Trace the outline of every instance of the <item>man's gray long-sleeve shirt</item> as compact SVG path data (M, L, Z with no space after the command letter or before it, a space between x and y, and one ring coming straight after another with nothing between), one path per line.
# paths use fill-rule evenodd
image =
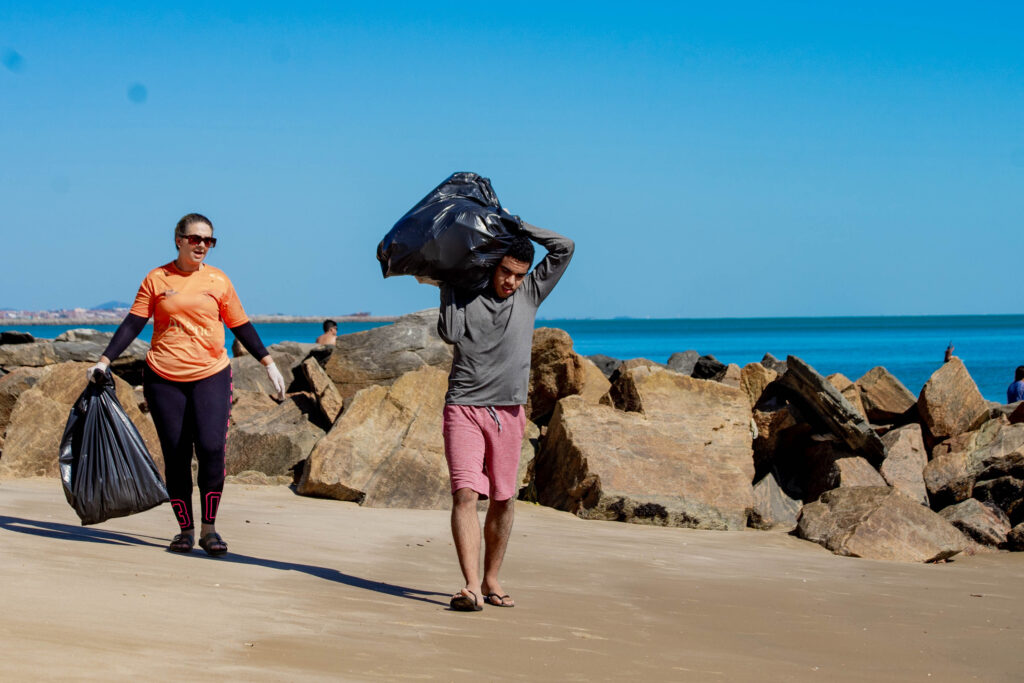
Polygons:
M441 285L441 304L437 329L441 338L455 347L446 403L454 405L493 406L523 405L527 402L533 333L537 308L555 286L567 267L574 251L573 241L556 233L522 222L523 233L546 249L548 253L511 296L501 299L490 286L483 292L469 292L446 285Z

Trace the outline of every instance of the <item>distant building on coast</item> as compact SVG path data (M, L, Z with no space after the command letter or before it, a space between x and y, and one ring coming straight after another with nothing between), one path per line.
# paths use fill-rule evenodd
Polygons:
M119 323L127 314L130 308L118 306L104 309L88 309L79 307L70 309L63 309L44 311L34 311L15 309L0 309L0 320L22 323L33 323L92 322L102 324Z

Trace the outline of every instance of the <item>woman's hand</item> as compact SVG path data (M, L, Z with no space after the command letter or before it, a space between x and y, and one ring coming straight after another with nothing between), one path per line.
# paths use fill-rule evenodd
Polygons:
M273 386L276 393L275 398L280 401L285 400L285 392L286 388L284 379L273 360L264 364L270 381Z
M101 357L101 359L94 365L87 369L87 381L100 383L109 368L110 363L105 357Z

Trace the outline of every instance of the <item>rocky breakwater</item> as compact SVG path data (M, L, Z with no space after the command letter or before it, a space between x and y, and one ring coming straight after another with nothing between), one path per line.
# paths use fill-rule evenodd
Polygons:
M607 399L595 406L575 395L560 400L545 434L534 468L538 502L589 518L714 529L738 529L745 526L752 503L752 438L749 403L743 390L707 380L695 379L654 365L621 366Z
M843 555L913 562L946 560L959 553L1023 549L1024 540L1024 407L988 405L959 359L940 365L917 397L882 367L854 381L837 374L826 377L796 356L782 362L770 356L742 368L690 351L663 364L644 359L583 358L574 352L571 338L562 330L539 328L534 337L527 429L519 472L520 497L591 519L727 530L751 528L789 532ZM436 309L401 317L394 325L340 337L333 347L286 343L269 348L288 383L288 398L280 404L269 398L264 370L251 358L233 358L236 392L228 443L227 471L247 482L294 482L297 493L380 507L445 508L451 504L440 424L451 350L436 334ZM43 343L0 344L5 374L0 383L0 476L56 475L57 443L71 403L82 389L84 363L57 359L58 342ZM139 392L119 380L119 395L157 457L160 452Z

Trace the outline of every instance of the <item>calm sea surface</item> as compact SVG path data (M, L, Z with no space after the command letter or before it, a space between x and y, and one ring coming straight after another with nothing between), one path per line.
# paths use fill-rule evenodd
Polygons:
M721 362L743 364L760 360L766 351L783 360L789 353L800 357L823 374L839 372L855 380L876 365L883 365L916 394L942 362L945 347L951 340L987 400L1005 401L1005 390L1017 365L1024 365L1024 316L932 316L817 318L540 320L537 325L565 329L573 338L576 351L584 355L601 354L623 359L641 357L664 363L673 352L691 349L717 357ZM287 341L313 342L321 330L319 323L263 323L256 327L266 344ZM20 329L40 338L52 338L71 326L26 326L15 328L0 325L0 329ZM381 323L339 323L340 335L371 328ZM97 326L99 330L112 331L116 326ZM151 326L140 336L149 341Z

